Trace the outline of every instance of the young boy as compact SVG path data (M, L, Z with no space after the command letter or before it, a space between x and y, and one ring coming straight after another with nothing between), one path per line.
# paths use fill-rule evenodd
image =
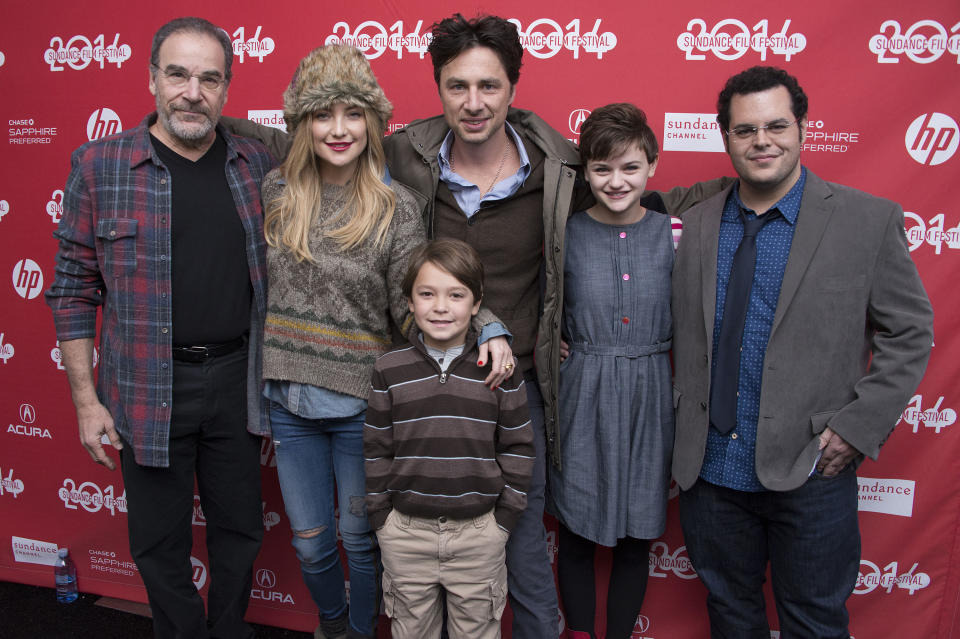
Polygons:
M490 639L500 637L500 618L506 602L505 542L525 503L535 455L522 375L514 367L512 376L493 391L483 383L490 367L477 367L477 342L470 320L478 311L482 296L483 267L474 249L459 240L436 240L420 246L411 256L403 287L420 334L410 344L380 357L374 368L364 431L367 512L382 549L384 600L394 639L429 639L440 636L442 591L446 591L449 636L453 639Z

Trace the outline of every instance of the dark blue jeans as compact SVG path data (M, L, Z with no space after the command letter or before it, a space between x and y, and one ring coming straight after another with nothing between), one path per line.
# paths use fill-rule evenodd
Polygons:
M546 534L543 521L546 475L546 448L543 401L535 375L529 372L524 376L531 421L533 427L536 458L531 484L527 494L527 505L512 532L506 547L506 560L508 572L508 596L513 615L512 636L516 639L557 639L559 631L558 602L553 573L547 549Z
M770 639L762 589L768 560L780 626L781 639L849 639L847 602L858 576L860 552L856 471L849 467L831 479L815 473L804 485L792 491L742 492L700 481L680 495L680 517L689 556L708 593L707 601L712 639Z

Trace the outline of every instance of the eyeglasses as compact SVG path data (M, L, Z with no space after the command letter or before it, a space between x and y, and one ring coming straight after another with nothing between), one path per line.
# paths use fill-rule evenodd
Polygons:
M191 74L182 68L176 67L164 69L160 69L157 64L151 64L151 67L160 72L171 87L179 89L185 87L189 82L191 78L197 78L201 89L210 93L216 92L226 83L226 79L218 75L209 73L203 74Z
M738 126L725 132L730 136L738 140L745 141L753 139L757 135L760 130L765 130L768 135L776 137L783 134L793 125L798 123L799 119L789 122L779 120L761 126L745 125Z

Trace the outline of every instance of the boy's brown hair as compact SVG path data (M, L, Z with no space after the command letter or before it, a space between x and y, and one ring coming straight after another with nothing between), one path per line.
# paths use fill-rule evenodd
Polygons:
M482 262L476 250L468 244L460 240L450 239L436 239L420 245L411 254L405 276L402 282L402 291L408 299L412 299L412 287L423 265L429 262L451 275L467 287L473 294L475 303L482 300L484 271Z

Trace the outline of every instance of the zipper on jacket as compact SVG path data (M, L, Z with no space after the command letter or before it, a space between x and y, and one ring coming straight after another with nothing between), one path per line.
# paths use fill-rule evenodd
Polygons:
M458 363L472 350L472 345L470 349L465 346L464 351L452 361L450 363L446 370L442 370L437 361L426 352L426 348L422 341L418 344L414 344L414 347L421 351L423 355L438 373L438 379L440 384L445 384L449 374Z

